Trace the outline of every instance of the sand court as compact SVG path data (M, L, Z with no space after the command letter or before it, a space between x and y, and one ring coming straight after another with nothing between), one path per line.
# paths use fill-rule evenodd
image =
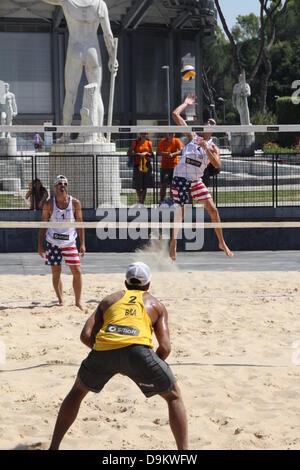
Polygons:
M168 361L179 382L188 414L190 449L300 449L299 365L294 364L297 350L292 347L293 342L300 339L300 324L298 307L300 298L300 273L296 272L229 272L153 272L152 293L164 302L168 309L172 351ZM28 446L46 448L49 443L60 404L72 385L80 364L89 350L78 340L83 325L96 306L97 301L112 291L122 287L124 274L115 274L84 275L84 292L85 312L80 312L73 304L71 276L63 275L66 306L56 307L50 276L1 276L1 307L0 316L1 340L6 344L6 362L0 366L1 423L0 428L0 449L10 449ZM115 376L106 386L100 395L90 393L83 402L78 418L63 441L61 449L175 449L175 444L169 428L166 403L159 397L146 400L134 383L122 376Z

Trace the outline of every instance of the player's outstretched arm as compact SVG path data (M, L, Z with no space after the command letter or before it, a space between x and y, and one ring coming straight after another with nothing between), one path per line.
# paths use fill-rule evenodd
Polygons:
M155 335L157 339L159 345L156 353L161 359L165 360L169 355L171 351L171 347L169 331L168 324L168 313L164 305L160 301L157 306L155 306L158 314L158 318L156 322L153 327Z
M185 99L183 103L176 108L172 113L172 117L175 123L180 126L187 126L187 124L181 114L183 113L188 106L194 106L196 103L196 97L193 95L188 95ZM190 142L193 138L193 134L191 133L184 133Z
M97 333L100 330L103 323L103 310L102 306L103 302L101 302L96 309L93 314L89 317L84 326L81 333L80 338L81 342L87 346L92 349L94 345Z

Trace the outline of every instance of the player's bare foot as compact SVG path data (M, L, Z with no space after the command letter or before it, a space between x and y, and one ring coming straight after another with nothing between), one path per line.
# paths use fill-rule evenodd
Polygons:
M176 240L171 240L170 244L169 255L170 253L170 258L174 261L176 261L176 248L177 244Z
M84 311L84 309L81 303L79 302L78 302L75 304L77 308L78 307L81 311Z
M224 251L224 252L229 258L233 258L234 254L228 247L224 242L223 244L219 244L219 246L220 250Z

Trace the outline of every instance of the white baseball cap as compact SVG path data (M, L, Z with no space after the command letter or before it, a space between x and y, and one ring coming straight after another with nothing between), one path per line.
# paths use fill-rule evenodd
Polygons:
M58 185L61 182L66 182L68 185L68 181L67 178L63 175L59 175L57 176L56 177L54 183L54 185Z
M129 265L126 272L126 280L129 286L130 285L135 285L140 286L142 287L147 285L151 280L151 272L149 266L142 262L136 262Z

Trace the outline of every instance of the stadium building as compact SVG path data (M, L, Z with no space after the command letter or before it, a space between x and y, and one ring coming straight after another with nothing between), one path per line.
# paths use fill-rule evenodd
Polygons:
M194 90L198 98L198 109L193 112L201 118L203 107L201 71L203 54L203 40L207 35L213 38L216 25L216 12L213 0L106 0L111 24L114 36L119 38L118 60L120 65L116 86L113 124L125 124L167 123L169 110L179 103L183 93ZM46 121L51 121L55 124L61 124L64 99L64 70L68 40L68 31L62 9L58 6L47 4L40 0L0 0L0 80L9 83L11 91L16 95L18 106L18 115L13 124L39 124ZM110 76L107 65L108 59L101 29L99 26L99 38L103 62L103 76L102 93L106 112L108 103ZM195 66L197 74L192 83L182 81L180 73L181 67L188 64ZM79 122L83 88L87 78L83 74L75 109L75 121Z

